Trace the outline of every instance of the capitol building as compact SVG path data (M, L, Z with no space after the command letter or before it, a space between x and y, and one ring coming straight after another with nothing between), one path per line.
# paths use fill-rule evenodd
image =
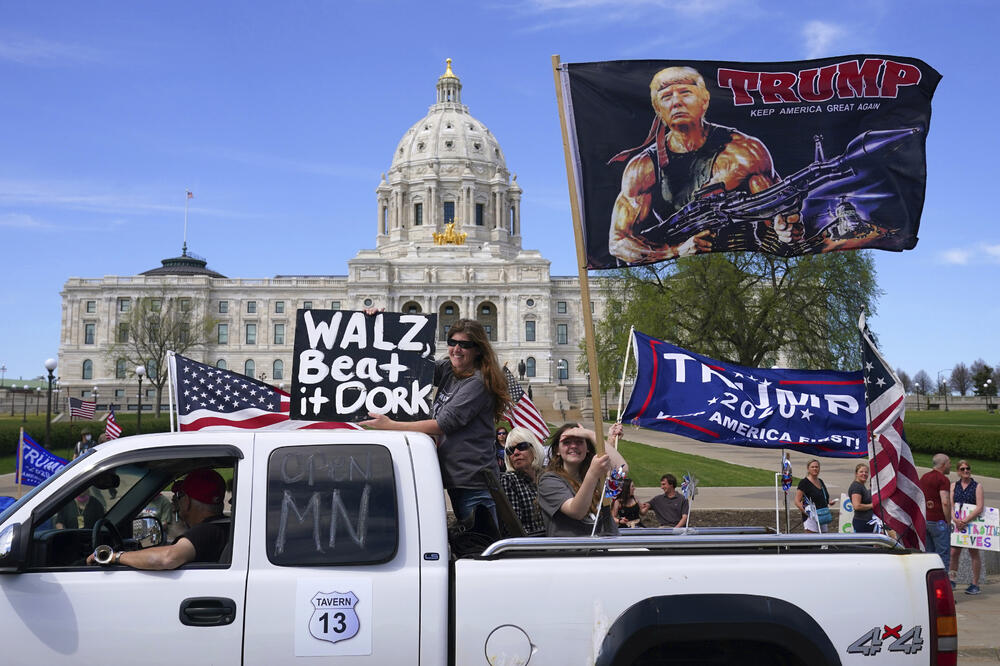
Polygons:
M213 324L206 344L190 348L184 354L200 361L290 388L296 309L303 308L359 310L370 306L403 313L436 313L438 318L438 355L444 355L446 331L457 318L474 318L484 324L500 358L515 374L523 362L524 384L549 397L560 383L568 388L554 393L575 402L586 393L586 376L577 370L583 331L579 277L550 275L550 262L537 250L522 249L522 189L508 167L496 136L462 103L462 84L449 62L437 81L434 101L426 115L404 132L375 191L374 249L361 249L347 264L344 275L280 275L270 278L231 278L208 268L206 260L185 252L140 275L69 278L63 286L59 360L60 386L64 395L90 398L96 386L100 412L113 402L120 411L133 412L138 408L135 368L115 356L114 344L130 335L127 322L139 299L171 299L192 310L192 317ZM604 298L593 288L590 307L596 319L602 315ZM143 410L151 409L155 396L146 382L143 386ZM160 403L166 408L166 389Z

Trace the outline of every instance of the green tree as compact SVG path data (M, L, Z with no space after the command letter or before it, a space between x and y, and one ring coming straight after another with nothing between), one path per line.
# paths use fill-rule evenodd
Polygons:
M997 396L997 386L995 381L993 381L993 368L986 364L983 359L978 359L972 363L970 370L972 374L972 385L975 396Z
M753 367L769 367L781 359L798 368L859 368L861 364L857 318L862 305L871 316L879 295L874 264L869 252L840 252L789 258L753 253L713 253L654 265L614 270L606 280L607 310L595 329L602 388L608 375L615 385L619 378L629 327L711 357Z
M109 349L106 356L119 375L118 368L123 363L126 372L133 376L136 366L145 365L149 382L156 390L154 414L159 417L163 389L168 378L167 363L167 351L173 351L182 354L193 348L204 346L218 321L206 315L206 305L199 299L163 295L141 298L134 302L126 318L119 320L119 328L116 332L116 341Z

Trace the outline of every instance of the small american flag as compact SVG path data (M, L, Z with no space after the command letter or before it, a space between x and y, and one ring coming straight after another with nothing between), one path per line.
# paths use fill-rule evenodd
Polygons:
M90 420L94 419L96 404L94 401L89 401L73 397L69 397L69 407L71 418L78 418Z
M289 419L290 399L288 394L258 380L197 362L174 353L171 357L171 373L176 395L179 427L181 431L204 430L227 430L233 428L267 430L317 429L361 429L359 425L340 422L318 422Z
M186 193L186 198L189 199L193 198L193 193L189 190L187 190Z
M113 406L109 412L108 416L106 420L105 433L108 440L118 439L121 436L122 430L116 420Z
M532 432L542 441L546 440L550 433L548 426L538 410L507 367L505 366L504 371L511 399L511 404L504 413L505 418L515 427L524 427Z
M871 486L873 509L889 527L898 533L904 545L923 550L926 528L925 501L912 455L904 435L905 396L902 384L879 353L872 340L862 313L859 323L864 364L870 453L873 457Z

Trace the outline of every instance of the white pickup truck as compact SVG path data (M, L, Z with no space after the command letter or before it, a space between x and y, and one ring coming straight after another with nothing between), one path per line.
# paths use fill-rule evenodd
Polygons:
M497 541L473 557L453 558L435 446L425 435L379 431L166 433L127 438L105 444L77 459L0 515L0 662L11 665L135 663L196 664L603 664L955 664L957 643L954 597L938 556L899 549L888 538L870 535L778 535L763 530L625 531L621 536L599 538L514 538ZM190 563L172 571L139 571L122 565L86 566L85 557L101 544L134 549L159 541L165 515L144 518L146 507L165 500L175 480L198 467L212 467L232 482L228 513L230 543L217 563ZM55 524L67 504L86 493L99 500L102 515L95 524Z

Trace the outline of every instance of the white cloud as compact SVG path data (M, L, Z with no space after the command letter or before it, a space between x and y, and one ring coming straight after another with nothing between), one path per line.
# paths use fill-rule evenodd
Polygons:
M27 214L21 213L11 213L0 214L0 227L24 229L46 229L52 226L39 220Z
M983 245L982 247L988 258L992 261L1000 261L1000 243L995 245Z
M956 248L947 250L941 253L941 258L944 263L958 265L965 265L969 263L969 261L973 254L972 251Z
M810 21L803 27L802 34L807 49L806 54L808 58L816 58L830 55L838 48L834 45L848 33L841 25L817 20Z
M101 60L101 54L92 48L75 44L69 44L50 41L33 37L25 38L19 38L4 36L0 38L0 60L7 60L26 65L51 65L67 63L88 62L95 62Z

